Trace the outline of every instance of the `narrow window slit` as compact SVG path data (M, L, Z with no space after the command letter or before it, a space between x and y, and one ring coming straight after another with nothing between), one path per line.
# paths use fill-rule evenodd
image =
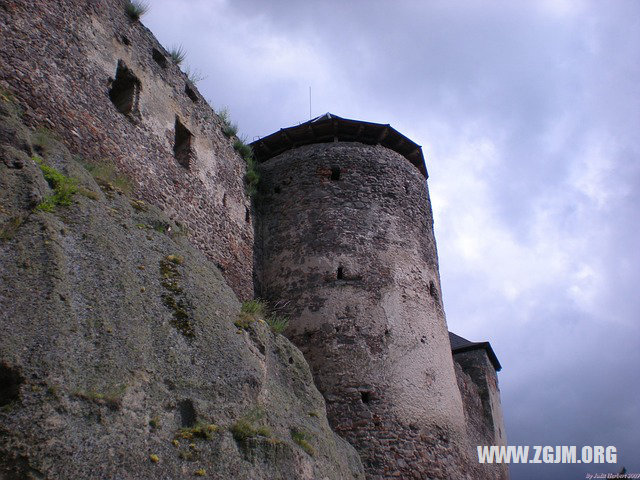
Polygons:
M192 145L193 135L180 121L176 115L175 126L175 132L174 155L179 164L188 169L193 158L193 152Z
M110 99L119 112L126 115L135 115L139 114L138 107L141 88L141 84L139 80L135 75L126 65L122 60L119 60L117 66L116 77L112 84L109 94Z
M250 210L249 208L245 208L245 221L248 223L250 223L250 218L251 220L250 214Z
M155 62L163 68L167 68L168 64L168 60L167 59L161 51L153 47L152 52L152 57Z
M330 178L332 181L336 181L340 180L340 178L341 172L339 167L331 167L331 174Z
M185 92L188 97L194 102L198 102L199 99L197 93L187 84L185 84Z
M337 270L337 279L340 280L344 279L344 268L341 266L339 266Z
M429 292L432 298L436 301L438 301L438 294L436 286L434 282L432 281L430 281L429 286Z
M367 391L361 391L360 393L362 402L363 404L367 404L370 403L371 399L371 392Z
M182 427L185 428L193 427L195 425L197 416L192 400L188 399L184 399L178 403L178 409L180 417Z
M24 380L17 370L6 365L0 363L0 407L7 405L16 400L18 400L20 391L20 386L24 381Z

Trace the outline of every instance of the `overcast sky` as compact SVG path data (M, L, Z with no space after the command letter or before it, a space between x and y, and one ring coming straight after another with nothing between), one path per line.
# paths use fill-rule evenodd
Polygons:
M444 300L450 330L474 341L489 340L504 367L499 376L509 445L615 445L619 451L619 465L565 466L557 465L511 466L512 480L585 478L584 472L615 472L624 464L630 472L640 473L640 228L640 5L638 1L403 1L155 0L143 21L167 48L181 43L188 52L187 63L207 77L198 87L216 110L226 105L249 141L309 119L309 86L313 117L328 111L344 117L389 124L423 146L428 168Z

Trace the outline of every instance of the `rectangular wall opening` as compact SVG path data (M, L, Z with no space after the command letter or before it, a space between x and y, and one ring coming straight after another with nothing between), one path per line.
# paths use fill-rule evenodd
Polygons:
M194 102L198 102L199 99L198 96L194 90L187 84L185 84L185 92L188 97Z
M180 121L180 120L176 115L175 126L175 132L174 155L179 164L188 169L193 158L193 152L192 145L193 135Z
M125 64L122 60L119 59L116 72L116 77L112 84L109 92L109 96L112 102L119 112L126 115L138 115L139 96L141 89L141 84L139 80L135 75Z
M168 64L168 60L167 59L158 49L154 48L152 50L152 57L156 63L162 67L162 68L166 68Z

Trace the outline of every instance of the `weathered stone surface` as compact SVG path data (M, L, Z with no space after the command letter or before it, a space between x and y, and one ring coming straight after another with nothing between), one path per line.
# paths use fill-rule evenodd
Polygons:
M497 374L484 349L478 349L454 354L454 363L457 381L462 397L469 441L472 446L483 445L507 445L505 429L500 402ZM505 480L509 478L507 464L486 464L481 466L484 479Z
M333 427L354 445L361 455L369 478L426 478L451 479L474 478L475 471L467 439L461 398L456 382L440 292L438 266L430 204L424 176L402 156L384 147L356 143L334 142L309 145L286 151L260 165L261 180L256 249L259 293L270 300L288 302L293 321L286 333L303 352L313 369L316 384L327 400L329 418Z
M198 472L215 479L363 479L362 465L352 447L332 432L326 418L324 400L315 387L302 353L282 336L273 334L263 323L255 322L246 331L233 326L241 305L218 270L185 239L179 227L153 206L130 198L110 188L102 189L56 140L48 139L46 148L38 147L46 164L77 180L80 188L69 206L56 206L52 213L33 208L53 192L36 162L28 157L21 170L0 166L0 479L173 479L193 477ZM230 430L242 419L252 428L269 427L258 435L252 434L245 440L235 440ZM293 430L305 432L313 456L291 438ZM24 139L28 132L13 119L9 122ZM0 132L8 123L0 114Z
M242 299L253 297L252 270L253 227L246 213L251 204L245 193L244 181L245 163L233 150L233 140L223 136L219 118L150 32L139 22L132 22L125 13L125 0L62 0L54 2L43 0L11 0L0 3L0 85L10 89L24 110L24 119L30 127L46 127L56 132L64 142L89 163L108 158L136 182L136 194L159 207L170 217L186 225L192 243L223 269L223 276ZM192 134L188 167L175 150L177 119ZM136 87L128 91L125 71L137 79ZM125 114L127 91L133 95L130 112ZM0 133L0 140L12 133L8 123ZM20 150L23 146L22 139L15 139L14 146ZM118 77L118 65L127 69Z

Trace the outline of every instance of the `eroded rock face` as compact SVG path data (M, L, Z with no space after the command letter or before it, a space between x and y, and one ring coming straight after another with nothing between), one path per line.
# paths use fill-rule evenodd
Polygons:
M351 446L332 432L327 422L323 398L313 385L310 370L299 350L258 320L245 329L234 326L241 305L216 268L186 241L183 230L151 205L129 198L104 178L100 185L48 132L40 131L35 139L18 121L6 94L0 100L0 129L1 137L0 189L0 479L105 479L183 478L201 474L218 479L364 479L359 458ZM68 177L77 179L77 190L66 207L51 200L61 179L45 179L43 164ZM49 212L42 206L54 203Z

